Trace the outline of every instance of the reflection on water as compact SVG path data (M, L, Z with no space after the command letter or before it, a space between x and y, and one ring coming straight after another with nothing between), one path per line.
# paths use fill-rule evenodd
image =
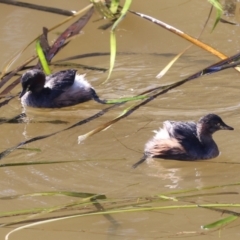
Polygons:
M202 189L200 188L204 187L204 184L201 178L202 172L199 170L195 168L194 171L195 169L195 173L196 179L195 177L196 188Z
M162 165L161 161L156 160L149 158L146 160L146 164L147 162L149 168L153 169L154 170L150 173L148 175L152 177L159 178L159 180L169 180L170 184L169 183L163 186L170 189L175 189L179 187L180 181L182 181L183 180L181 176L181 169L179 168L166 168Z

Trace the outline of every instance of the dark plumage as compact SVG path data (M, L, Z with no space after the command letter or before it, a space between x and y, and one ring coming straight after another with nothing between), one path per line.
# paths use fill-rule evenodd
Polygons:
M140 164L145 161L147 157L151 157L168 159L183 160L200 160L214 158L219 155L219 151L217 146L215 142L212 137L213 133L219 130L233 130L233 128L225 124L219 116L214 114L208 114L200 119L197 123L193 122L187 122L165 121L163 124L163 128L156 132L156 135L152 139L146 143L145 148L144 155L138 162L133 165L133 168L135 168Z
M29 106L39 108L59 108L73 105L87 101L93 99L101 103L106 103L99 99L95 91L91 85L84 79L84 75L80 75L76 74L76 70L71 69L57 72L48 76L47 76L40 70L36 69L32 69L23 74L21 81L22 87L22 91L20 95L22 106Z

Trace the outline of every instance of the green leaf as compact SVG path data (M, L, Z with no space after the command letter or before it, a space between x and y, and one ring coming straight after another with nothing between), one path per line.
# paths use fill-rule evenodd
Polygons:
M109 73L107 79L102 83L106 83L109 79L111 75L112 71L114 67L116 55L116 36L114 31L111 31L110 36L110 64Z
M166 200L178 201L179 200L174 197L171 197L164 195L158 195L159 198Z
M51 72L47 61L45 57L45 55L40 44L40 42L38 39L36 42L36 49L38 57L41 63L43 69L46 75L52 74L51 73Z
M110 7L110 11L114 14L116 14L119 4L119 0L112 0L111 3Z
M112 11L108 8L104 2L97 0L90 0L90 2L92 2L96 10L105 18L110 19L114 19L115 17Z
M120 103L132 101L145 99L149 97L150 96L145 95L141 95L139 96L129 97L125 98L113 99L106 100L106 103L109 104Z
M2 200L6 200L19 198L31 196L31 197L42 196L67 196L81 198L89 198L93 200L98 199L106 199L106 197L107 196L98 194L90 193L80 192L62 191L53 191L51 192L38 192L25 194L19 195L14 195L3 197L0 198Z
M209 1L213 6L216 10L217 12L217 14L215 22L213 26L212 31L213 31L220 20L221 17L223 13L222 5L220 4L219 0L209 0Z
M202 229L210 229L218 227L221 227L223 225L228 224L237 219L239 217L232 215L227 217L212 223L205 225L201 226Z
M37 152L41 152L41 149L37 148L17 148L23 150L24 150Z
M7 167L22 166L35 165L50 164L66 163L73 162L79 162L79 160L73 160L71 161L47 161L31 162L24 162L14 163L10 163L0 164L0 168L3 167Z
M116 28L123 19L125 16L127 12L130 7L132 0L126 0L124 5L122 9L120 17L117 19L112 27L110 37L110 66L109 73L107 79L103 82L106 83L108 81L111 75L112 71L114 67L115 60L116 54L116 41L115 30Z

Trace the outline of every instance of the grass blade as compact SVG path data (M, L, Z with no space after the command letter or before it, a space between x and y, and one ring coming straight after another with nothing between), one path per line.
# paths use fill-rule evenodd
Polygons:
M220 20L223 13L223 10L221 5L219 1L220 0L208 0L214 7L216 9L217 13L216 19L213 26L212 31L213 31Z
M189 49L194 45L192 44L187 47L175 57L167 64L167 66L155 77L159 79L167 73L167 72L171 67L178 59L182 55ZM212 6L209 13L209 14L206 20L202 30L201 31L198 37L196 38L199 39L205 29L208 22L211 14L212 12Z
M41 63L43 69L46 75L50 75L51 74L51 70L50 69L44 53L39 40L37 40L36 43L36 51L39 59Z
M57 39L54 43L49 51L46 55L47 60L50 62L51 60L62 47L63 47L66 42L66 40L78 34L87 23L90 19L94 11L94 9L95 8L91 7L86 14L81 17L67 28Z
M119 0L111 0L110 11L114 14L116 14L118 9L119 4Z
M232 216L229 216L220 220L216 221L212 223L201 226L202 229L210 229L218 227L222 227L222 226L230 223L236 220L237 218L238 220L238 216L230 215Z
M144 95L137 95L139 96L130 97L115 99L104 100L106 104L111 104L120 103L132 101L145 99L149 97L150 96Z
M103 84L107 82L109 79L111 75L112 71L114 67L116 54L116 41L115 30L116 28L123 19L128 11L132 2L132 0L126 0L124 5L121 11L121 15L120 16L115 22L112 27L110 37L110 64L109 73L107 78L103 83Z
M21 50L11 59L7 62L3 68L3 72L2 70L0 77L1 78L4 76L11 66L19 57L26 49L40 37L40 35L34 39L25 47ZM86 7L82 9L77 12L72 16L68 17L61 22L49 29L49 31L51 31L66 23L71 20L75 17L81 14L93 6L92 4L91 4ZM35 57L34 58L35 60Z
M165 75L172 66L181 56L182 55L193 45L190 45L181 52L170 61L164 68L164 69L155 77L159 79Z
M103 84L107 82L109 79L111 75L112 71L114 67L116 55L116 36L114 31L111 31L110 36L110 63L109 72L107 78L103 83Z
M69 161L47 161L31 162L26 162L12 163L0 164L0 168L3 167L7 167L22 166L36 165L49 164L53 164L66 163L75 162L79 162L79 160L71 160Z
M226 59L227 57L227 56L220 52L216 50L210 46L202 42L178 29L157 19L147 15L129 10L132 13L156 24L173 33L179 36L201 48L217 56L221 59Z
M51 62L51 60L60 49L66 45L66 39L67 39L79 33L79 32L85 25L92 15L93 11L93 7L91 10L92 5L87 6L87 7L75 14L76 16L86 10L90 7L90 10L83 16L77 21L74 23L62 33L60 37L55 41L53 45L49 51L46 51L46 55L47 61ZM4 69L2 73L3 76L7 70L11 65L31 43L35 41L35 40L30 43L21 51L13 58L8 62ZM43 35L40 36L40 42L45 44L44 45L45 49L48 49L49 47L47 40L47 29L43 27ZM1 96L1 94L5 94L12 90L19 82L21 78L19 78L16 80L0 93ZM1 82L1 86L7 82L12 76L12 72ZM71 19L73 17L69 17L60 24L57 25L53 28L49 30L51 30L66 22ZM32 60L35 59L35 55L32 59ZM9 101L4 104L3 105L7 104ZM37 63L37 67L39 67L38 65Z
M71 219L79 217L101 215L112 214L138 212L150 211L159 210L181 209L187 209L196 208L199 206L195 204L191 204L193 205L178 205L168 206L152 207L134 208L136 207L131 208L127 207L126 209L121 209L123 208L113 210L101 211L86 213L81 214L72 216L62 217L57 218L48 220L40 221L36 223L33 223L22 226L15 229L11 231L5 236L5 240L8 240L10 235L13 233L23 229L39 225L48 223L62 220ZM216 206L223 207L240 207L240 204L206 204L201 206L208 207Z
M63 191L53 191L51 192L39 192L26 194L18 195L14 195L0 198L1 200L5 200L14 199L22 197L27 197L32 196L30 197L43 196L65 196L81 198L90 198L94 197L93 200L100 199L106 199L106 196L104 195L99 195L92 193L77 192Z
M48 134L34 137L25 141L21 142L18 144L14 146L9 148L2 152L0 152L0 160L7 156L14 151L20 147L29 143L43 139L53 136L64 131L66 131L68 130L87 123L99 117L100 117L112 109L119 106L121 103L120 104L116 104L106 108L91 116L76 123L72 125L71 126L61 130Z
M100 14L102 16L107 19L114 19L115 17L113 13L106 5L103 1L95 0L90 0L93 4L96 9Z

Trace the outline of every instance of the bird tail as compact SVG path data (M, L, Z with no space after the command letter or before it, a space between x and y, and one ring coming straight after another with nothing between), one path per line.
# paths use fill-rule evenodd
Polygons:
M91 89L92 93L92 96L93 100L97 102L102 104L106 104L107 103L105 99L100 99L99 97L93 88Z
M138 167L138 165L139 165L145 161L147 158L148 156L145 152L144 154L140 160L133 165L132 164L132 168L136 169L134 168Z

